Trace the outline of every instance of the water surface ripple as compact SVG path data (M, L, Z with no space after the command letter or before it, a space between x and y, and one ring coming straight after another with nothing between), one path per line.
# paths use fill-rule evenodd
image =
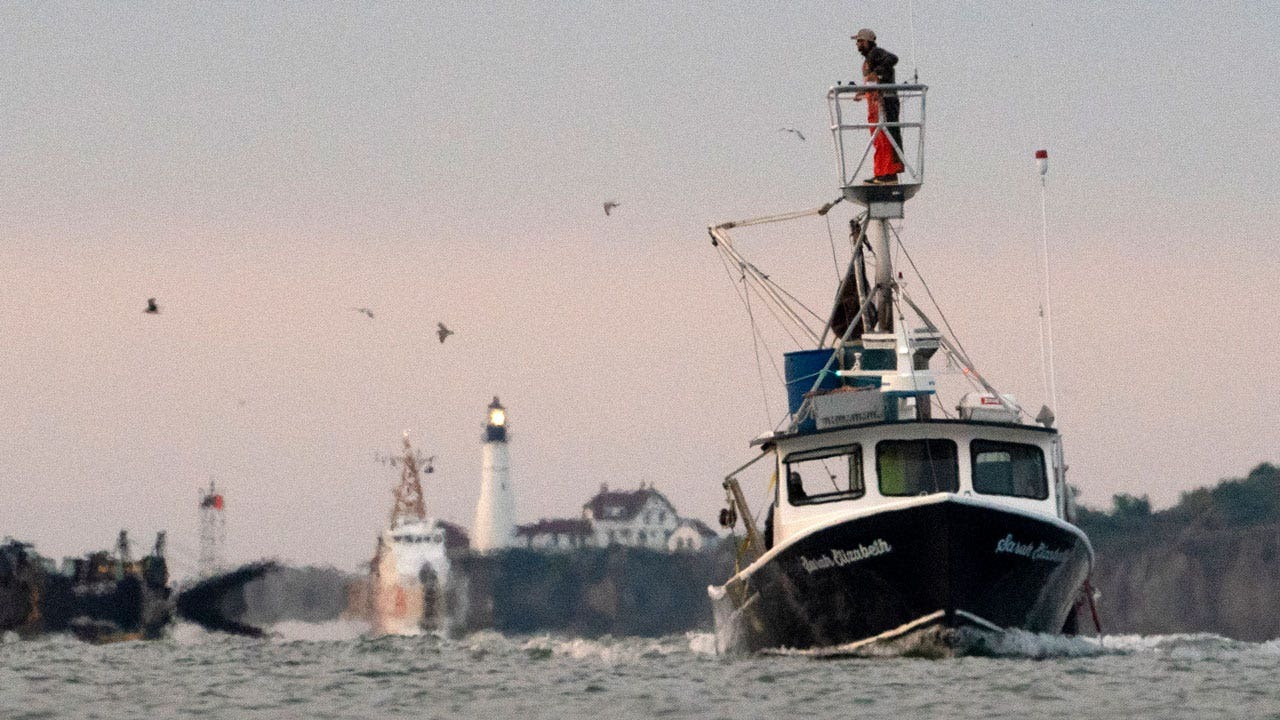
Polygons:
M1280 642L1244 643L1208 635L1108 637L1101 648L1091 641L1031 636L1015 637L994 656L935 660L911 657L816 658L802 653L730 658L715 656L710 634L694 634L657 639L613 638L506 637L488 632L453 641L432 636L365 638L349 625L279 627L274 637L256 640L209 634L181 625L167 640L91 646L63 637L0 644L0 718L377 718L613 718L626 717L731 718L842 717L877 718L955 717L962 718L1280 718Z

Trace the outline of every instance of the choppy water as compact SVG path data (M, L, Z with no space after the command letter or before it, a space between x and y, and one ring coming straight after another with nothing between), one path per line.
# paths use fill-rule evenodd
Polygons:
M169 640L92 647L64 637L0 644L0 718L504 718L609 719L618 717L775 718L808 717L890 718L943 717L972 718L1280 718L1280 641L1247 644L1212 636L1108 637L1103 648L1089 641L1017 635L999 649L1002 656L935 660L903 657L822 659L801 655L725 658L714 655L712 635L590 640L481 634L456 641L432 637L362 639L359 625L295 625L277 626L278 636L262 641L208 634L181 624Z

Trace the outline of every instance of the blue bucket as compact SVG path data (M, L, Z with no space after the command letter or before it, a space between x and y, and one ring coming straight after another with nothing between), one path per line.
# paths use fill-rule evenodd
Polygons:
M784 353L784 372L790 413L794 415L798 412L806 394L812 389L819 373L826 367L834 352L830 347L817 349ZM840 367L833 362L817 388L821 390L834 389L841 386L841 379L833 373Z

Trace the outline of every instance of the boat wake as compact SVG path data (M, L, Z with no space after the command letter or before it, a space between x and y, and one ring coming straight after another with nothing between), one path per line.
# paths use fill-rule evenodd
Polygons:
M848 658L876 658L913 657L935 659L954 657L982 657L1024 659L1046 659L1092 657L1110 654L1121 654L1126 651L1099 642L1097 638L1036 633L1017 629L995 631L971 627L953 629L931 629L883 641L804 650L788 649L771 650L767 654L829 659Z
M615 663L688 654L701 655L715 655L715 642L713 633L689 632L682 636L676 635L653 638L638 638L634 637L616 638L608 636L594 639L545 636L526 638L520 647L532 658L560 657L575 660L594 660ZM494 633L483 633L469 636L468 640L483 644L506 643L513 640Z
M774 649L762 653L727 656L730 662L768 656L821 660L856 658L941 659L951 657L980 657L1019 660L1053 660L1135 656L1157 656L1186 661L1212 661L1227 658L1280 658L1280 638L1260 643L1235 640L1212 634L1124 635L1093 637L1033 633L1021 630L992 631L965 627L944 637L936 632L853 646L812 649ZM261 639L207 631L193 623L178 623L171 631L170 640L178 645L259 642L275 643L310 642L391 642L411 647L423 642L443 651L461 650L471 657L523 657L526 661L555 659L622 666L657 659L685 657L716 657L715 633L697 632L653 638L628 637L508 636L492 631L477 632L461 638L446 638L434 632L414 637L370 638L368 624L350 619L316 623L286 621L269 626Z

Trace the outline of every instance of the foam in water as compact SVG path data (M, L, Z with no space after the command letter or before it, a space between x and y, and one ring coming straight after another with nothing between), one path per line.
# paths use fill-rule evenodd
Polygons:
M564 657L576 660L600 660L610 663L625 662L647 657L661 657L688 652L691 648L691 643L678 636L659 638L614 638L609 636L593 639L540 636L525 640L521 647L526 652L540 656Z
M695 654L704 655L717 655L715 633L704 633L688 632L685 636L688 642L688 649Z
M953 656L966 656L1035 659L1090 657L1120 652L1100 644L1097 638L1033 633L1017 629L995 632L974 628L962 628L943 632L934 629L913 633L897 638L853 645L801 650L783 649L768 651L769 654L818 657L822 658L859 657L876 658L913 657L938 659Z

